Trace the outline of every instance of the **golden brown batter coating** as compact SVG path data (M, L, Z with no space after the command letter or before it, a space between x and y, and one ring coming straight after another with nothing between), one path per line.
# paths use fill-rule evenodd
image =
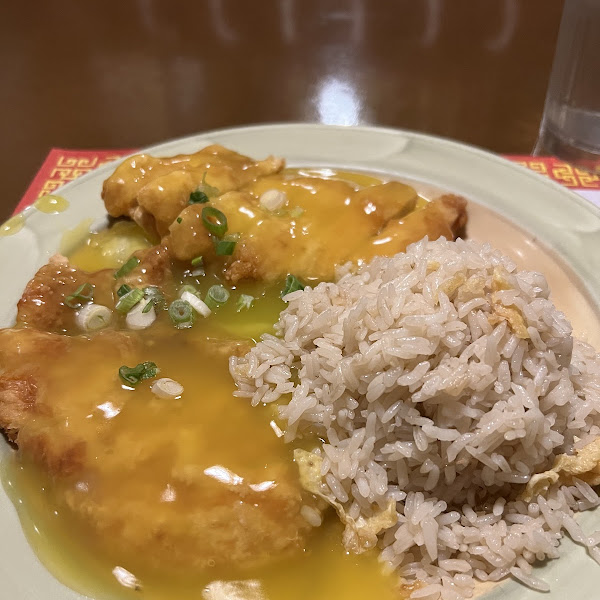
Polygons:
M111 307L115 305L115 291L121 284L127 284L133 287L158 286L168 286L171 278L171 257L166 245L159 245L133 253L140 262L131 272L115 280L115 270L107 269L91 273L80 270L72 266L66 258L60 255L53 256L48 264L41 267L26 287L18 304L17 323L44 331L57 332L74 332L74 310L65 304L65 297L76 291L79 286L86 283L94 285L93 297L95 303Z
M217 145L211 145L191 155L180 155L168 158L158 158L143 154L136 155L124 161L104 183L102 194L108 213L114 217L129 216L150 232L162 236L166 234L168 228L188 202L190 193L203 183L215 188L219 194L238 189L258 178L280 171L285 161L272 157L257 161Z
M188 205L170 227L169 246L176 258L185 262L202 255L205 264L221 261L225 278L234 283L244 280L282 280L289 272L303 279L332 279L336 266L351 260L365 260L377 255L394 255L425 236L435 239L442 236L454 240L466 223L466 200L456 196L443 196L417 207L418 197L414 189L397 181L357 189L346 182L281 174L264 178L242 191L230 192L211 200L210 205L226 215L230 232L240 236L232 256L216 257L212 236L202 223L203 204ZM288 204L280 210L271 211L261 205L260 196L266 186L285 192Z

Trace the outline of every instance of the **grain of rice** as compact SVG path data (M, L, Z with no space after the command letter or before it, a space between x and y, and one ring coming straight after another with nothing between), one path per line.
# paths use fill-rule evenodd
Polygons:
M538 591L542 592L546 592L550 591L549 585L541 580L532 576L525 574L520 568L516 567L511 567L509 570L510 574L522 583L531 588Z
M600 548L597 546L592 546L590 547L589 547L588 551L591 557L600 565Z
M319 527L322 523L322 517L320 513L314 508L307 505L303 505L300 511L301 516L313 527Z

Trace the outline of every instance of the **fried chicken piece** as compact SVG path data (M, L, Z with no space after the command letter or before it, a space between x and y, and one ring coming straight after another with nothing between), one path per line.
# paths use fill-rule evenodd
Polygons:
M464 235L466 225L468 220L467 211L467 201L463 197L452 194L444 194L434 200L440 213L448 225L454 237L459 237Z
M32 418L32 414L36 409L36 402L38 395L38 385L35 375L37 366L28 362L26 357L38 355L60 357L64 352L67 338L42 332L32 329L5 329L0 331L0 429L4 430L9 440L15 442L18 432L27 420Z
M466 220L465 200L454 196L444 196L422 208L415 189L397 181L359 187L350 181L280 171L284 161L272 158L257 162L219 146L210 146L194 154L161 159L140 155L125 161L104 184L103 195L108 212L113 216L128 215L148 230L162 237L176 259L187 262L201 255L206 266L215 263L233 285L242 280L278 280L290 273L306 279L330 279L334 274L335 266L351 260L364 260L378 254L395 254L426 235L433 239L443 235L454 240ZM236 243L231 256L217 256L215 249L220 237L210 231L202 216L207 206L221 211L227 219L226 235L233 235ZM273 210L263 198L265 192L276 193L284 201ZM199 202L190 204L190 196L196 190L204 193Z
M344 181L280 174L261 179L241 191L230 192L212 200L210 205L226 214L229 232L239 235L232 257L216 257L213 238L202 222L203 205L187 206L170 228L170 248L177 259L187 261L201 255L206 265L218 261L222 264L225 277L234 284L242 280L282 280L289 272L303 279L331 279L336 266L351 260L365 260L377 255L393 255L427 235L433 240L443 235L453 240L466 222L466 200L455 196L444 196L417 208L418 196L413 188L397 181L358 189ZM269 188L285 193L286 202L280 209L272 211L261 205L260 196Z
M252 249L245 245L240 247L236 254L235 260L228 266L225 275L227 279L234 283L246 280L259 280L263 278L263 272L261 268L261 263L260 256L255 253Z
M163 236L167 233L169 225L174 222L184 208L189 205L190 195L202 182L189 171L178 170L159 176L153 179L140 189L137 195L138 208L144 213L153 217L156 230L159 235Z
M140 260L139 264L131 271L122 277L117 279L116 288L124 283L134 287L142 288L148 286L168 287L172 279L172 259L170 251L166 244L161 244L135 252L134 256Z
M64 303L66 297L74 293L82 284L89 283L94 285L94 301L108 306L113 306L112 289L112 271L107 270L94 273L87 273L72 267L64 256L54 255L47 264L40 268L32 280L28 283L22 296L17 305L17 323L44 331L66 331L74 329L74 319L75 311Z
M205 262L209 262L215 259L215 249L212 237L204 225L202 219L203 204L193 204L186 207L181 213L178 220L174 221L169 228L170 234L170 248L175 258L182 261L188 261L197 256L203 256ZM247 192L234 191L226 193L211 201L211 206L230 216L238 214L244 215L249 211L253 213L262 214L257 198ZM239 226L235 218L230 225L232 232ZM264 216L269 219L269 214Z
M157 158L144 154L136 155L124 161L104 183L102 194L108 213L113 217L128 216L132 218L149 233L164 236L171 224L188 204L191 192L200 187L211 190L212 195L236 190L258 178L280 171L283 167L284 161L273 156L259 162L218 145L211 145L191 155L180 155L168 158Z
M466 205L466 200L458 196L450 195L445 195L431 201L424 208L411 212L401 219L394 219L387 223L380 233L371 240L368 246L359 249L352 255L352 260L369 260L375 256L392 256L405 250L408 245L428 236L430 240L435 240L441 237L451 240L455 239L463 230L467 220Z
M165 483L163 493L167 499L170 490L174 490L178 501L149 502L136 489L136 479L129 467L125 464L123 476L113 480L118 493L100 498L92 494L81 494L74 488L67 493L66 500L70 508L78 514L93 516L95 526L102 535L103 543L113 555L126 551L127 555L143 555L152 567L188 568L201 569L209 567L247 569L277 561L303 549L311 528L299 514L303 504L302 492L284 468L280 470L271 468L268 473L271 489L261 477L246 478L220 465L192 471L174 470L169 484ZM146 490L161 493L153 485ZM158 453L148 460L159 459ZM221 479L216 480L206 471Z
M418 198L416 191L412 188L399 182L392 181L379 185L369 186L358 191L355 196L362 206L365 214L369 215L370 219L376 221L377 227L381 228L389 221L394 218L399 219L415 209Z
M76 291L81 284L89 283L94 286L93 299L95 303L104 305L112 308L115 303L115 292L121 284L126 283L133 287L142 287L151 285L162 286L168 283L171 277L171 259L167 246L160 245L139 251L134 254L140 261L136 268L123 277L115 281L113 270L107 269L91 273L80 270L70 265L68 259L60 255L53 256L47 265L41 267L33 278L27 285L18 305L17 324L45 331L60 332L75 332L75 317L76 311L65 304L65 298Z
M10 376L0 376L0 428L4 430L9 440L14 442L17 435L18 431L26 420L28 411L30 411L34 405L37 394L37 387L32 377L28 375L19 376L15 374Z
M254 409L232 398L227 368L227 355L241 348L239 341L209 339L192 342L169 327L155 333L149 346L135 333L106 331L90 336L66 336L24 328L0 330L0 426L17 446L22 457L47 472L57 506L77 517L75 523L84 523L96 546L102 547L120 564L130 564L141 556L140 569L196 569L216 566L238 569L267 563L303 549L312 528L303 517L300 509L313 501L300 485L296 468L264 421L259 421L266 432L262 435L248 423L255 419ZM117 372L121 364L134 365L150 358L156 360L166 374L188 382L182 401L154 398L146 381L133 390L123 388Z
M133 346L132 340L125 334L113 331L100 332L92 341L83 337L77 338L25 328L0 329L0 428L4 430L8 438L20 447L25 447L38 463L55 476L66 476L75 473L84 466L85 458L85 441L69 429L69 413L63 411L59 401L51 393L53 373L58 377L61 368L88 344L100 345L111 352L118 360L123 356L131 354ZM66 419L67 423L62 432L55 435L49 423L59 424ZM68 379L74 381L82 375L74 371Z

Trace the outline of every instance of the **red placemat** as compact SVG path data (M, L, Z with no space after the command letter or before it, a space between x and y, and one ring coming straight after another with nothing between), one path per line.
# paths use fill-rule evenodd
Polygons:
M40 197L52 193L61 186L102 165L134 152L135 149L101 150L78 150L53 148L47 156L15 210L15 213L20 211Z
M50 152L15 210L17 213L40 197L51 193L64 184L106 163L136 151L132 149L98 150L79 150L54 148ZM509 155L507 158L576 191L600 207L600 177L578 169L558 159L551 157L540 157Z

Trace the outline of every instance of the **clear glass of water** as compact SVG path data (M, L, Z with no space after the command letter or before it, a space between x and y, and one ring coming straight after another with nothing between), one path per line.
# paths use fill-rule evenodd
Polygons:
M580 168L600 174L600 0L565 0L557 45L544 110L539 136L533 152L537 155L554 155Z

